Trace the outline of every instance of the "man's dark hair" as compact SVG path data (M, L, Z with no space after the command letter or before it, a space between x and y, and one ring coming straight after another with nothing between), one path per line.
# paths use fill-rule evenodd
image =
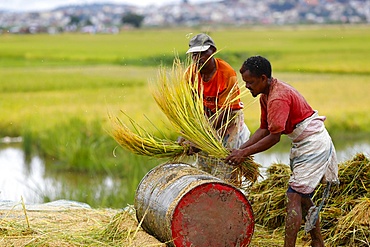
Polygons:
M270 62L265 58L261 56L252 56L247 59L242 65L242 66L239 71L242 75L245 71L249 70L251 75L257 77L261 77L259 76L265 75L269 78L271 78L272 69L271 66Z

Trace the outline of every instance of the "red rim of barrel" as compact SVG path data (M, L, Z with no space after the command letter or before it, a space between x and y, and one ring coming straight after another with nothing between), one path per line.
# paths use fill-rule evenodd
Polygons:
M209 223L218 225L213 227L216 229L226 227L223 225L219 225L233 220L224 217L230 217L225 215L217 216L221 218L214 219L210 219L213 214L208 211L217 210L230 210L241 218L236 226L232 221L229 225L230 229L236 227L236 233L240 232L241 240L239 236L234 240L227 240L227 236L224 236L225 232L215 233L215 240L218 236L222 236L222 241L230 241L224 244L218 244L221 246L248 246L251 241L254 230L254 223L253 210L244 194L239 190L230 185L222 183L205 183L194 188L189 191L181 198L173 212L171 226L172 236L173 242L175 246L196 246L192 240L203 241L200 236L196 236L199 230L200 235L203 231L212 230L207 228L209 222L207 220L212 221ZM222 199L222 194L233 197L232 200L227 201ZM219 192L220 201L213 198L207 199L209 194L216 197ZM198 217L194 217L187 218L187 214L191 214L193 213ZM216 190L217 193L213 195L211 190ZM206 208L208 204L212 205L208 208ZM204 235L212 235L211 233ZM213 239L208 240L213 242ZM185 232L190 229L190 231Z

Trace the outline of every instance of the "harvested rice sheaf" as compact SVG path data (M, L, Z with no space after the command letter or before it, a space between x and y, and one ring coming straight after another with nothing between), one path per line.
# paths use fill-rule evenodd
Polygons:
M333 192L332 192L334 196L338 199L342 196L349 197L353 197L353 199L361 198L363 196L370 193L370 162L368 158L363 154L357 154L353 159L343 163L339 167L339 173L340 185L334 188Z
M172 69L168 69L164 67L160 67L157 79L150 84L153 97L159 107L169 120L172 126L169 126L180 136L194 144L206 154L217 162L223 162L223 160L230 152L227 148L223 146L220 134L215 129L211 121L207 119L204 112L203 99L197 83L193 84L184 77L186 66L177 59L175 59ZM159 138L147 132L126 115L135 131L132 131L125 122L120 119L110 117L113 124L112 136L122 147L136 154L150 156L158 158L166 158L171 161L178 160L186 154L189 146L181 145L175 141ZM242 165L232 173L236 179L231 181L236 186L241 186L242 181L255 182L260 174L259 169L260 165L255 162L252 157L248 157ZM222 109L216 110L215 116L222 115L223 109L228 109L227 105ZM225 123L230 123L232 120L231 114L225 114L231 117L226 117ZM226 104L231 104L231 100Z
M321 228L326 246L334 246L370 246L370 161L365 155L360 153L355 156L352 160L339 164L339 176L340 184L332 187L330 191L329 197L320 213ZM267 178L260 182L255 183L251 188L249 198L253 207L256 223L266 227L270 230L274 230L285 225L285 195L290 174L290 170L289 166L280 164L273 164L267 171ZM321 201L325 185L320 185L313 198L315 204L318 205ZM310 238L304 238L303 241L310 241Z
M335 227L329 230L329 234L328 243L332 246L341 246L366 247L370 246L370 198L365 197L358 200L356 200L356 204L353 209L346 214L340 217Z
M138 124L131 120L131 123L136 131L132 131L123 121L117 118L111 118L112 126L111 135L121 147L135 154L153 157L158 158L165 158L176 159L180 157L186 153L186 147L180 145L175 141L170 140L166 139L162 139L155 136L141 128Z
M289 166L282 164L272 164L266 171L267 175L266 179L254 184L251 188L249 196L249 199L252 205L254 212L255 220L256 224L261 225L273 230L280 227L284 225L285 219L285 204L286 199L285 194L290 174L290 170Z
M354 156L353 159L339 164L339 171L338 173L340 184L332 187L330 193L327 204L331 206L330 208L327 207L323 213L324 215L328 210L328 217L323 218L323 228L330 228L337 225L337 221L336 219L350 212L358 203L358 199L366 197L370 198L370 161L365 155L360 153ZM318 191L317 195L322 195L325 186L322 186ZM318 196L316 199L321 200Z
M165 68L160 68L157 80L152 82L151 86L152 94L158 105L162 111L167 117L171 123L175 131L180 135L194 144L210 157L216 159L220 162L230 153L223 145L221 135L214 129L213 124L206 117L204 112L203 99L202 89L199 85L197 79L193 82L190 77L188 79L185 75L186 68L192 68L192 66L185 66L176 58L170 71ZM237 179L233 184L237 186L241 186L241 181L245 179L252 183L255 182L260 174L259 169L260 165L254 162L253 158L249 157L234 173ZM230 101L227 102L223 109L216 109L215 116L223 115L224 109L228 109L228 104L231 104L234 99L230 95ZM226 114L225 122L229 124L232 120L232 117ZM190 69L189 74L193 73Z
M336 186L332 189L330 199L322 214L322 227L326 240L327 246L370 246L370 226L369 222L370 216L370 160L363 154L359 152L354 158L339 165L339 173L340 185Z

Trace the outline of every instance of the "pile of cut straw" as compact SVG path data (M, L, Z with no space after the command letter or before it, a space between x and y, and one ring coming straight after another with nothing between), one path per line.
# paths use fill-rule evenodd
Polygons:
M290 172L289 166L282 164L272 164L266 171L266 179L256 183L251 187L249 195L249 199L252 205L254 211L254 215L256 223L265 227L269 229L276 229L284 225L285 219L285 211L286 197L285 195L289 178Z
M353 246L360 247L370 246L370 166L370 161L364 154L358 154L351 160L339 164L339 175L340 185L336 186L332 186L328 199L320 213L321 226L326 246ZM251 188L249 196L254 212L256 223L266 227L271 230L275 230L284 227L285 219L285 195L290 174L290 169L287 165L279 164L274 164L268 170L268 177L263 181L255 183ZM316 192L313 199L317 206L321 201L325 186L321 186Z
M322 227L324 231L324 235L328 242L332 246L347 246L366 247L370 246L370 164L370 160L362 153L356 155L353 159L339 165L339 173L340 185L336 186L332 191L328 206L322 213ZM318 192L322 196L323 188Z

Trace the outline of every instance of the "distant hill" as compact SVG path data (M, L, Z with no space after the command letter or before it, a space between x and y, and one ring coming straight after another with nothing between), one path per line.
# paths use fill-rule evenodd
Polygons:
M16 13L4 11L0 12L0 30L26 30L36 32L50 31L50 29L59 31L77 31L86 30L87 25L89 32L106 32L113 29L120 29L128 24L123 22L123 17L131 14L141 18L140 25L132 25L136 27L190 26L211 25L276 25L299 24L337 24L348 23L352 24L365 23L370 23L370 1L366 0L268 0L261 1L249 0L234 0L212 1L192 4L185 0L181 2L158 6L150 6L142 7L125 4L101 4L69 5L59 7L50 11L30 12L20 12Z

